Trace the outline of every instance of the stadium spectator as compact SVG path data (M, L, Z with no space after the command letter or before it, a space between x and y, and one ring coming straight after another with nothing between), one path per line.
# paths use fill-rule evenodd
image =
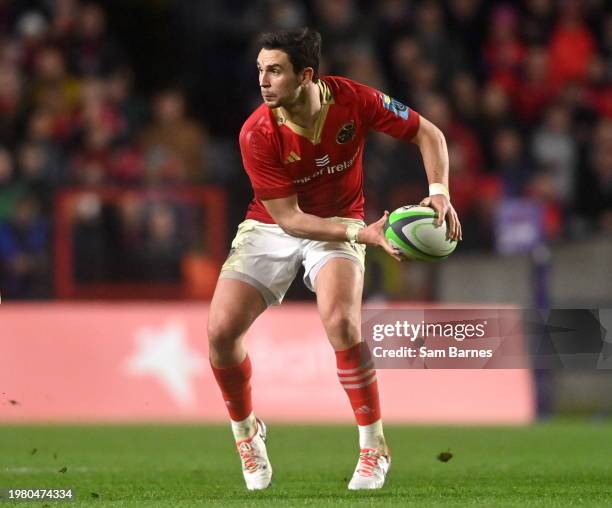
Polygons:
M411 95L415 104L423 104L430 93L434 93L440 89L440 83L442 82L439 76L438 67L433 64L430 60L424 58L424 59L417 60L414 70L411 74Z
M516 9L510 4L503 4L496 7L492 13L489 37L484 46L483 56L488 82L502 88L507 95L512 96L518 91L520 80L520 67L525 56L525 47L518 34L518 15Z
M521 32L527 44L539 46L546 44L550 37L555 21L555 0L526 0L526 10L525 14L521 20Z
M63 142L68 140L74 128L75 116L80 98L80 81L67 72L64 57L59 49L54 47L46 47L41 49L36 58L36 64L32 84L32 102L34 107L44 109L53 115L55 137Z
M345 66L345 72L349 75L353 76L355 80L362 82L367 85L381 89L388 89L384 79L384 73L379 66L373 47L369 44L356 44L351 47L347 57L347 63Z
M513 103L518 118L524 126L532 125L540 120L543 111L548 103L553 100L556 92L552 86L549 76L548 67L548 54L546 48L539 46L533 46L528 49L522 68L521 77L521 85L513 97Z
M515 128L507 127L498 131L494 136L493 142L494 152L494 172L501 177L503 185L503 192L505 197L519 197L524 194L531 175L531 171L526 159L525 148L520 134Z
M4 34L9 32L13 27L16 14L16 6L10 1L4 0L0 0L0 33Z
M206 154L208 137L200 123L187 117L186 112L185 96L179 89L173 88L160 91L154 98L152 123L143 130L141 137L141 142L149 160L148 171L153 172L159 171L159 165L173 168L164 170L166 175L173 175L175 183L190 182L194 183L205 181L207 174L207 163Z
M20 179L26 187L29 193L33 195L41 205L41 211L50 215L52 210L54 192L60 181L63 161L53 157L55 154L44 145L39 143L26 141L19 147L17 163L19 171Z
M477 129L478 142L486 162L485 167L489 170L494 166L494 150L493 143L496 133L502 129L511 126L515 126L516 122L511 106L510 97L501 86L494 84L489 84L484 87L481 94L482 98L481 107L482 114Z
M113 261L123 252L116 241L111 246L109 239L115 231L111 224L112 214L99 197L93 193L89 193L78 198L74 206L73 219L73 253L74 264L73 271L75 279L78 283L89 282L99 282L111 280L113 273ZM93 181L97 173L104 172L101 168L94 167L86 169L95 175L86 175ZM86 181L84 185L90 184Z
M0 262L1 286L5 297L13 299L37 299L49 296L49 225L47 221L40 213L40 204L32 195L24 195L17 200L10 218L0 221Z
M480 126L481 116L481 111L480 90L477 82L471 74L466 72L458 72L453 77L450 88L450 93L453 109L456 113L459 119L474 132L478 132Z
M426 117L431 119L440 128L447 138L449 144L454 142L463 152L463 156L467 168L476 175L483 170L483 164L482 155L477 137L466 125L462 123L453 115L448 101L442 95L433 93L426 96L420 104L421 110Z
M533 133L531 150L535 164L534 173L539 172L547 174L552 186L552 193L556 202L564 208L569 207L573 202L576 176L577 146L571 131L571 116L569 111L561 105L553 105L546 111L542 125Z
M595 116L602 117L612 118L612 81L610 77L612 66L606 68L606 62L600 55L592 57L588 72L584 93L584 102L586 107L592 111Z
M126 135L127 127L127 123L125 119L121 114L117 106L109 97L109 88L106 80L91 77L86 79L82 80L79 109L76 119L77 124L75 128L83 134L90 130L100 129L104 129L108 131L113 143Z
M162 203L154 203L145 213L142 238L138 250L138 258L140 262L140 270L142 278L147 281L164 282L179 282L181 278L181 263L184 253L184 246L181 237L177 214L175 210L168 204Z
M306 6L298 0L271 0L269 3L269 17L270 27L277 29L289 29L296 26L301 26L305 24L307 19Z
M368 43L368 31L366 27L364 18L360 16L359 8L355 0L339 0L332 2L325 0L313 0L313 7L314 17L317 21L317 25L324 39L330 43L325 59L325 66L329 73L334 74L345 73L346 58L355 44Z
M107 32L106 21L106 15L101 6L95 3L85 3L79 7L73 36L67 44L67 52L71 69L76 74L82 76L87 75L92 76L106 76L126 62L121 46L117 43L112 35Z
M367 150L364 150L364 165L369 168L365 175L366 209L366 218L371 221L378 215L380 210L387 208L394 209L407 203L417 202L421 197L422 189L426 184L423 174L423 168L414 148L387 136L374 132L367 141Z
M454 73L463 65L463 57L460 45L454 44L446 30L446 21L440 3L434 0L426 0L416 5L416 16L414 28L416 41L424 58L420 66L415 69L417 73L425 66L429 67L428 73L434 73L441 84L449 81Z
M17 50L18 59L22 68L28 75L32 73L39 52L48 41L48 24L46 18L38 11L32 10L24 13L19 18L16 24L16 30L19 35Z
M612 233L612 119L601 119L595 129L592 138L593 146L583 167L580 189L580 200L578 209L582 216L588 218L590 226L607 234Z
M596 50L595 39L589 28L583 20L582 3L578 0L561 0L560 16L554 29L549 43L551 80L555 87L560 88L569 81L583 82L587 76L589 66Z
M609 69L612 63L612 13L609 12L603 15L600 21L599 33L599 37L601 49L601 56L606 63L606 68Z
M13 211L15 204L19 198L24 194L26 189L24 184L15 176L15 167L11 151L4 147L0 146L0 221L3 221L10 217Z
M488 11L486 3L482 0L450 0L448 3L448 10L450 31L454 36L453 42L461 47L464 60L465 70L479 79L482 75L483 69L481 58L484 37L486 37L489 22L487 16Z
M106 183L109 184L113 182L112 163L112 150L111 146L112 132L107 128L103 126L99 126L86 130L84 134L83 147L74 153L70 160L70 178L71 182L82 186L91 187L99 186Z
M400 96L405 96L410 103L417 104L411 94L411 86L412 76L418 62L422 60L422 54L417 42L412 35L402 35L395 40L392 45L390 51L391 56L389 72L390 82L390 93Z
M54 0L53 5L50 30L50 37L53 42L63 48L66 48L71 38L74 36L78 20L79 9L78 0Z
M55 137L55 132L54 117L52 113L49 109L41 108L37 108L32 110L27 120L26 135L28 140L40 143L44 143L50 146L59 149L61 148Z
M43 108L39 108L32 111L27 121L25 136L26 142L35 146L40 153L40 157L44 160L42 172L44 180L57 187L63 184L67 181L66 155L61 144L56 140L56 135L53 114L48 110ZM51 192L42 202L48 202L52 201L53 196Z
M24 93L25 84L23 78L17 65L9 61L0 62L0 143L13 146L18 142L19 131L18 127L23 118L24 113L27 108L27 98Z
M134 139L144 126L146 122L148 113L148 104L133 90L133 71L128 67L123 67L115 70L108 78L106 82L106 88L107 98L112 106L113 106L121 117L124 123L118 141L122 143L127 143Z

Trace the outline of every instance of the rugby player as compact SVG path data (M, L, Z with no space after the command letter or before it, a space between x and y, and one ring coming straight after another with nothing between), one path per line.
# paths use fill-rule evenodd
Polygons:
M266 427L253 413L250 382L252 367L242 339L252 323L269 305L279 305L302 264L305 268L304 283L315 293L322 324L335 354L339 380L347 394L358 426L360 451L357 466L347 488L354 490L382 488L392 459L383 433L376 372L360 335L360 316L366 246L378 246L400 261L402 255L386 242L383 230L387 212L376 222L365 226L362 161L365 137L371 128L419 146L429 182L429 195L420 203L437 210L439 225L446 219L451 239L461 239L461 226L448 194L448 155L444 136L433 124L403 104L374 89L343 77L319 76L321 37L315 30L305 29L262 34L256 63L263 102L245 122L238 137L244 166L255 195L232 243L231 252L222 268L210 307L208 333L211 365L229 414L248 490L264 489L271 484L272 470L265 446Z

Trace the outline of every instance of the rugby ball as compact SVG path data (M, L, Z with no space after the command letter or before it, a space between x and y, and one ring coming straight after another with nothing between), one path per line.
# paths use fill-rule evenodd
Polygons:
M432 208L415 205L407 205L394 210L389 216L384 228L385 236L389 243L399 249L409 259L424 261L435 261L445 259L454 251L457 245L457 241L451 241L446 238L447 228L446 220L440 227L435 223L437 214Z

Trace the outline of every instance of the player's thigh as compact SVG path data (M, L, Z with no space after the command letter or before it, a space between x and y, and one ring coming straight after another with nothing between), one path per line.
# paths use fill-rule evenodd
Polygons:
M249 283L239 280L227 278L219 278L209 309L208 322L208 338L210 342L219 343L230 343L239 339L248 329L254 320L268 307L259 290Z
M318 273L315 282L315 290L317 298L317 304L322 321L332 346L337 350L349 348L360 340L361 303L363 287L363 272L360 266L356 261L341 257L333 257L327 261Z
M288 235L277 224L265 224L252 220L247 220L239 225L238 232L232 243L232 249L221 270L220 278L235 279L247 283L258 289L268 306L280 304L297 273L301 262L301 239Z

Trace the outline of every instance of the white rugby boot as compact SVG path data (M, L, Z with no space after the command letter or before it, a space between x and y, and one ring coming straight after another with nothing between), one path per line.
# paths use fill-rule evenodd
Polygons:
M379 489L383 487L391 462L391 458L389 454L384 454L379 450L372 448L361 448L359 459L354 473L348 485L348 490Z
M245 481L248 490L259 490L264 489L270 486L272 477L272 468L267 455L266 444L265 445L267 431L266 426L261 420L257 419L257 429L254 435L249 438L235 442L241 459L243 474Z

